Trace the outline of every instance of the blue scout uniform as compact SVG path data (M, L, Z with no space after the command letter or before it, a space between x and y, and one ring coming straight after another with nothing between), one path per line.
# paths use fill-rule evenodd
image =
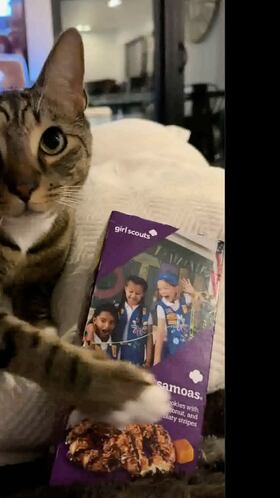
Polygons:
M162 307L164 311L166 323L167 331L167 337L164 348L163 353L163 358L176 353L179 347L187 341L189 337L190 333L190 312L184 298L181 298L179 308L175 311L170 305L166 304L162 300L157 304Z
M136 365L143 365L145 358L145 349L147 341L148 325L149 314L144 306L141 314L141 306L137 306L132 312L128 326L127 337L124 337L124 334L128 319L127 311L125 307L121 309L118 327L118 332L119 340L132 341L122 344L121 343L120 359L123 360L128 361Z

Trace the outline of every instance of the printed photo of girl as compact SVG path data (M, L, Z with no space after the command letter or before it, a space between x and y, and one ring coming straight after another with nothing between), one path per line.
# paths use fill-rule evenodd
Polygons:
M115 307L112 303L105 303L97 306L94 310L92 318L88 322L84 332L83 343L84 347L94 350L100 350L107 354L110 358L115 359L117 358L117 347L114 343L112 336L117 325L118 321L118 313Z
M190 335L191 308L192 296L195 292L189 280L184 279L180 283L177 275L170 273L163 273L158 276L157 283L157 290L159 295L159 299L156 306L157 326L157 332L155 346L155 351L154 364L158 363L163 359L172 354L176 353L179 347L187 341ZM180 295L179 282L183 291Z
M152 366L153 362L153 349L152 326L152 320L151 315L145 305L145 294L148 288L147 283L143 278L135 275L131 275L126 278L125 285L122 297L118 307L119 318L116 335L120 343L119 350L119 358L139 366L143 366L148 368Z

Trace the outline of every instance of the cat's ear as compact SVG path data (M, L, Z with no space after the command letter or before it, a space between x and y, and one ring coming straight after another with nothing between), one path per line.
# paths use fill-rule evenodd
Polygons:
M74 106L76 111L81 111L85 109L87 103L83 86L84 70L84 52L82 39L78 31L74 28L70 28L61 35L52 49L34 86L42 96L48 97L53 101L57 100L62 104Z

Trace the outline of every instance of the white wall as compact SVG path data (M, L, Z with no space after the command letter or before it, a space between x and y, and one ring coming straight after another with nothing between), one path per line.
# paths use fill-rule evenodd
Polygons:
M27 42L29 65L29 69L31 82L35 81L52 46L54 41L51 4L51 0L25 0L24 4L25 6L26 29L27 33Z
M210 31L202 42L196 44L186 42L186 47L188 55L188 61L185 70L185 84L200 83L215 83L220 89L224 89L225 85L225 51L224 28L225 19L224 18L224 0L222 0L219 9L217 16Z
M152 33L153 27L153 22L149 21L143 26L137 28L118 31L114 31L103 33L91 33L82 35L85 51L85 81L104 79L114 79L118 82L121 82L125 80L125 43L144 35Z
M114 79L117 81L122 81L122 70L121 63L122 65L120 46L116 43L117 37L117 33L111 32L112 33L100 34L102 33L94 34L85 34L82 36L84 44L85 56L85 81L88 81L104 79Z

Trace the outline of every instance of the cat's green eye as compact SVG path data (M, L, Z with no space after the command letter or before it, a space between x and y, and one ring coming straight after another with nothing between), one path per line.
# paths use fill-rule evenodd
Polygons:
M64 134L59 128L55 127L49 127L43 134L40 141L40 149L46 154L51 155L55 155L61 153L65 148L67 144L67 140Z

